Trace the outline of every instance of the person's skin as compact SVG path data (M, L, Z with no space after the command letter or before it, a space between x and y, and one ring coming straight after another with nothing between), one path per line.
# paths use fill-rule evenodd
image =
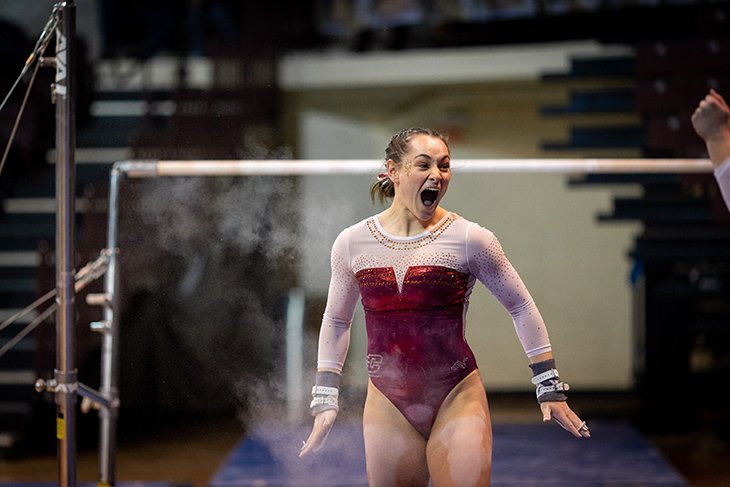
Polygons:
M709 157L715 168L719 167L730 155L730 109L728 105L721 95L712 89L698 105L691 118L693 126L698 135L705 141Z
M428 439L423 438L385 396L369 382L363 418L363 423L369 485L427 485L430 476L433 485L489 485L491 466L492 439L491 424L485 390L479 371L475 370L449 393L440 409ZM377 216L385 231L398 236L411 236L420 234L436 225L447 213L439 204L445 193L451 178L449 149L440 138L417 134L410 140L410 148L401 165L391 160L386 161L387 172L395 187L395 193L391 206ZM590 437L590 432L578 430L583 422L568 406L565 401L540 403L543 421L554 419L577 438ZM334 411L325 411L315 417L313 429L299 456L307 456L321 447L338 414ZM438 195L431 205L424 204L420 194L426 188L438 188ZM531 364L552 358L552 352L547 352L531 358Z
M410 141L410 148L401 165L392 160L386 161L387 174L394 184L395 194L391 205L377 217L385 230L394 235L406 237L416 235L428 230L438 223L448 212L439 205L447 189L451 178L449 149L440 138L424 135L415 135ZM435 188L439 190L437 200L427 207L421 200L421 192L426 188Z
M489 486L491 471L492 431L486 395L479 371L475 370L455 387L442 403L428 439L419 434L392 403L369 381L363 418L368 486L391 486L395 485L428 486L429 477L434 486Z

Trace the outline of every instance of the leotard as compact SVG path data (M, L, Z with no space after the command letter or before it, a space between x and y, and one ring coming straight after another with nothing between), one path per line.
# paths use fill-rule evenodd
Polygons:
M332 273L319 341L318 367L342 371L349 344L350 328L357 299L361 298L366 320L368 374L372 382L398 409L417 431L427 438L443 401L451 390L478 366L465 337L465 319L473 287L477 278L492 292L511 316L519 339L528 357L552 350L541 314L519 276L505 256L500 243L492 232L453 213L449 213L430 230L412 237L398 237L388 234L375 215L346 229L336 238L331 255Z

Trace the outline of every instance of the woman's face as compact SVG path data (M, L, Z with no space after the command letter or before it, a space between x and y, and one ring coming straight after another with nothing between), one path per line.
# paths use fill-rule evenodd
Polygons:
M450 154L447 146L440 138L422 134L411 137L409 150L400 165L388 161L388 172L395 185L395 192L394 203L405 206L419 221L429 221L435 213L441 200L445 194L451 177L450 168Z

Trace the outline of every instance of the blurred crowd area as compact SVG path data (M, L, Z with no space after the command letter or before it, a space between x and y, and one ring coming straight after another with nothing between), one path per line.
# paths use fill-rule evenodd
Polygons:
M218 46L235 43L240 39L243 12L243 3L230 0L97 0L102 39L101 57L129 56L143 58L162 53L168 53L176 55L205 56Z
M319 33L334 42L347 42L364 31L418 26L431 28L443 25L484 23L503 20L588 13L626 9L698 5L704 3L719 3L702 0L316 0L316 23ZM560 37L560 32L555 32L556 37Z
M560 18L641 10L694 8L728 2L725 0L313 0L306 2L287 2L283 0L271 0L267 2L243 2L232 0L76 0L78 33L88 44L90 58L128 57L145 59L160 55L185 56L214 56L231 52L241 45L276 44L286 49L341 48L356 50L431 47L438 47L444 31L453 27L485 31L484 24L535 19ZM29 37L36 38L57 0L1 0L0 21L18 26ZM516 29L499 42L522 42L533 37L530 32ZM565 29L553 29L550 36L558 41L566 35ZM407 36L398 36L400 30L408 31ZM486 41L482 32L478 44Z
M316 0L317 21L322 31L336 36L353 27L384 28L402 25L431 24L458 22L485 22L502 19L543 15L560 15L581 12L598 12L602 10L610 10L640 7L658 7L668 5L689 5L707 3L702 0Z
M235 43L243 36L242 19L248 3L229 0L76 0L76 31L88 46L90 58L129 57L144 59L159 55L190 56L208 56L219 46ZM0 8L0 35L11 26L21 32L23 36L35 40L52 12L54 6L60 0L2 0ZM20 46L16 43L10 45L16 51Z

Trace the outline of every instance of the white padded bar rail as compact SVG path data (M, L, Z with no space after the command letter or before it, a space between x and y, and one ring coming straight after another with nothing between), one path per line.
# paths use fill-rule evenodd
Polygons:
M374 160L351 159L353 160L257 160L145 161L129 161L117 163L117 167L131 177L184 176L212 176L235 175L246 176L269 175L296 175L377 174L383 167L382 161ZM460 159L452 160L452 169L454 173L574 173L611 173L620 174L633 173L711 173L714 167L708 159Z

